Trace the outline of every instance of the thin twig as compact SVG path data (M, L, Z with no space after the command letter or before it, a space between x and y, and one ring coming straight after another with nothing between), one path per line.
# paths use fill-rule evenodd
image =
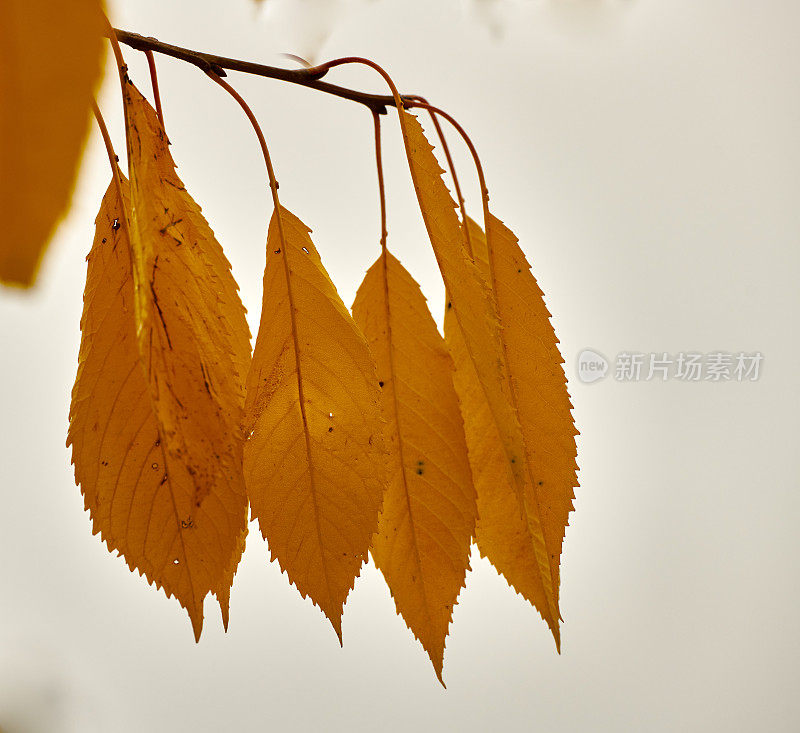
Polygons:
M320 81L326 70L322 70L318 67L297 69L285 69L196 51L165 43L153 38L122 30L114 29L118 41L138 50L155 52L185 61L198 67L205 72L211 71L219 77L226 76L225 70L232 70L301 85L336 96L363 104L378 114L385 114L387 106L396 106L393 96L371 94Z

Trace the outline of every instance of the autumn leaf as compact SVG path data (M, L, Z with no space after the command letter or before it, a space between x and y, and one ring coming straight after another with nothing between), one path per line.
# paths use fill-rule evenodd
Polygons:
M44 249L58 222L67 210L89 124L92 96L101 73L103 20L100 0L72 0L68 2L50 2L46 0L4 0L0 25L0 219L3 223L3 233L0 239L0 282L27 287L34 282Z
M226 624L229 588L243 548L247 517L247 502L241 467L243 440L241 429L244 374L249 362L249 331L230 267L204 218L176 175L166 137L153 109L128 81L124 92L130 175L130 205L109 189L103 204L88 272L78 376L73 394L69 441L73 446L73 463L97 532L134 567L179 600L189 613L197 639L202 628L204 598L210 591L218 596Z
M131 212L128 180L120 176L124 207L114 182L108 187L97 218L95 239L88 260L78 373L72 395L68 441L71 446L76 479L92 519L94 534L99 532L111 551L120 551L129 566L179 600L190 615L197 638L202 627L202 600L209 591L217 593L227 620L227 594L246 529L246 504L241 483L231 468L221 465L218 471L230 474L220 476L203 499L197 481L199 470L167 447L164 429L159 420L139 348L130 242L124 223ZM217 369L208 364L210 375ZM162 292L162 283L154 285Z
M399 109L409 164L418 200L454 315L462 331L467 352L476 372L502 442L521 502L524 481L524 448L520 429L511 401L504 354L501 345L498 316L490 290L475 265L465 252L462 234L454 203L442 179L442 171L416 117Z
M467 355L460 329L448 309L445 314L445 337L456 364L455 383L464 414L470 459L477 492L479 518L476 529L476 542L479 549L518 592L538 608L558 639L557 627L548 616L550 600L542 579L551 578L553 598L558 603L560 554L576 485L575 430L558 343L540 290L515 236L491 214L488 222L495 268L490 268L488 247L483 231L470 219L468 224L473 257L488 281L493 281L516 405L526 444L526 461L532 480L525 485L524 515L520 515L513 482L505 468L505 456L474 369ZM542 569L542 558L547 557L547 566Z
M565 395L566 387L557 350L543 354L548 361L538 365L524 350L525 340L520 337L519 319L542 317L537 303L512 304L519 293L497 278L490 267L488 275L482 273L465 245L465 238L455 211L455 205L442 179L442 171L418 121L404 110L399 110L408 160L420 206L447 292L451 340L457 369L467 374L475 393L460 393L469 448L473 455L476 451L475 440L482 442L492 435L492 475L487 480L510 487L515 498L517 519L524 525L533 553L534 563L529 569L530 582L538 591L530 597L552 631L558 649L560 643L558 597L558 554L552 557L553 541L548 542L544 525L549 519L549 512L559 512L541 499L536 490L543 479L536 461L543 460L542 439L533 445L534 431L540 426L542 417L536 414L534 406L542 407L542 401L527 403L529 392L519 395L519 384L556 365L561 373ZM478 512L482 515L481 482L474 476L479 499ZM509 342L508 326L517 329ZM559 555L563 527L557 543ZM535 309L521 316L527 306Z
M385 463L379 407L380 391L374 365L365 340L338 295L309 236L309 229L285 208L275 209L269 227L261 320L247 385L246 418L245 477L252 510L275 558L304 598L308 595L328 617L341 641L341 619L344 602L367 556L371 537L376 529L385 483Z
M183 462L192 477L194 492L189 504L179 505L187 523L194 526L204 505L216 520L217 544L213 561L202 558L198 576L208 575L208 589L216 594L222 605L223 618L227 620L227 593L244 546L247 506L242 470L244 383L250 360L250 333L230 266L204 217L176 174L168 140L154 110L128 80L123 84L132 200L131 228L138 341L153 404L166 453L176 462ZM199 585L203 598L206 581ZM192 619L199 634L196 614Z
M453 364L417 284L394 256L385 251L367 273L354 301L353 316L365 335L377 363L387 425L387 445L390 455L390 479L371 551L376 564L384 574L400 614L429 655L441 682L444 648L454 606L465 580L476 516L475 496L458 401L453 385Z

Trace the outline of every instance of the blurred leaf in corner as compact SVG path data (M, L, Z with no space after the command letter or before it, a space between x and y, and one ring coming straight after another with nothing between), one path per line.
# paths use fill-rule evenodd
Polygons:
M0 219L4 223L0 240L0 282L28 288L34 283L41 258L58 222L67 212L90 121L92 96L99 81L102 63L102 5L100 0L74 0L68 3L57 3L46 0L3 0L1 8L3 19L0 25Z

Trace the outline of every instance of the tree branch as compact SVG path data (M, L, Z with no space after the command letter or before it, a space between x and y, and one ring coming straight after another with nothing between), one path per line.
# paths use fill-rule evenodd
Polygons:
M119 42L138 50L156 52L182 60L198 67L205 72L210 71L221 77L226 76L225 70L232 70L301 85L362 104L377 114L385 114L387 106L395 107L395 101L392 96L371 94L328 83L320 80L327 70L317 68L303 69L286 69L209 54L164 43L154 38L148 37L122 30L114 29ZM401 97L402 101L413 105L413 100L408 97Z

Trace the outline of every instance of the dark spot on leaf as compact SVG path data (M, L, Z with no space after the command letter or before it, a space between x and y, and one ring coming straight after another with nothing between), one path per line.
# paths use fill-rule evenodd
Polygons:
M115 218L112 224L112 229L113 231L117 231L120 227L121 226L120 222L118 218Z
M384 387L384 381L379 381L379 387Z
M281 249L279 248L274 251L275 254L279 254L281 253Z

